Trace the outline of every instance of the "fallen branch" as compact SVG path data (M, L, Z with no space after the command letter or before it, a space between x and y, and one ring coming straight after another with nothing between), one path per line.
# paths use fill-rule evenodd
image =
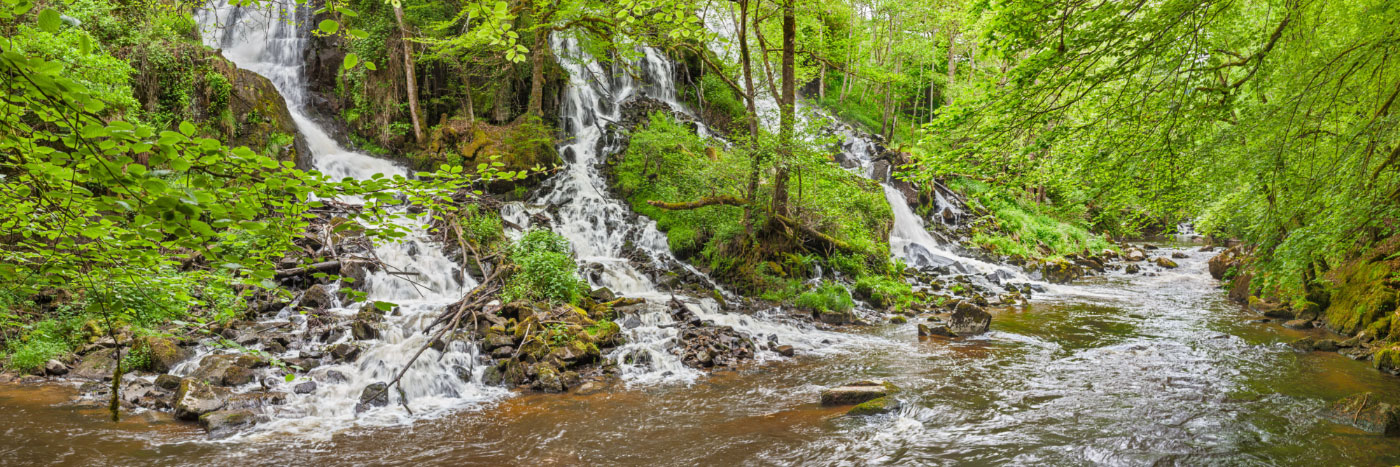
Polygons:
M338 273L342 265L340 260L316 263L301 267L277 270L274 276L276 278L282 278L310 273L316 272L329 273Z
M748 204L745 200L735 197L727 196L707 197L696 201L671 203L656 200L648 201L648 204L666 210L690 210L708 206L719 205L726 205L739 207L743 207Z
M788 227L801 232L812 239L825 244L831 248L856 253L863 253L861 251L852 246L848 243L830 236L793 219L776 213L773 218Z

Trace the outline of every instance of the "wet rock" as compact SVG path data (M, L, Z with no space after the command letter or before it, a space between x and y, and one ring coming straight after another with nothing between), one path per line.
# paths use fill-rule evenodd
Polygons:
M1140 249L1134 248L1130 248L1124 252L1123 258L1127 261L1132 262L1138 262L1146 260L1146 254Z
M103 381L111 379L115 367L113 357L116 350L112 348L106 348L84 355L70 370L70 376L87 379Z
M893 385L882 381L859 381L821 391L820 402L824 406L855 405L889 395L894 389Z
M971 303L964 301L958 304L953 312L948 316L948 329L960 336L966 336L984 333L989 329L991 315L980 307Z
M1208 262L1208 270L1212 277L1218 280L1223 280L1229 269L1238 267L1240 263L1241 251L1235 247L1224 251L1211 258Z
M305 308L316 310L323 310L332 306L333 302L332 294L328 286L321 284L316 284L307 289L301 298L300 305Z
M362 391L358 403L355 408L355 413L361 413L373 407L383 407L388 405L389 401L388 385L384 382L375 382L365 387Z
M560 376L561 381L563 388L567 390L568 388L577 387L581 384L581 376L576 371L565 371Z
M1400 374L1400 346L1384 348L1375 351L1372 357L1373 366L1379 370L1392 374Z
M1166 257L1160 256L1154 259L1153 262L1158 266L1162 268L1169 269L1177 268L1178 264L1174 261Z
M357 340L368 340L377 339L380 335L379 331L371 322L364 320L357 320L352 323L351 330L352 336Z
M197 420L200 416L223 408L226 403L225 399L227 392L214 387L203 381L192 378L185 378L180 383L176 391L173 404L175 417L184 420Z
M50 359L45 364L43 368L44 373L49 376L61 376L66 374L69 372L69 368L63 363L54 359Z
M586 383L583 383L574 390L574 394L583 396L595 394L606 389L606 386L599 382L591 381Z
M826 310L814 311L815 318L820 322L832 325L840 325L853 323L855 319L854 313L848 310L842 312Z
M1175 259L1183 259L1190 258L1188 257L1190 256L1185 253L1180 251L1176 251L1171 254L1171 257Z
M1282 304L1251 298L1249 305L1250 309L1267 317L1279 319L1291 320L1296 318L1294 311L1287 306Z
M178 389L181 381L181 378L177 376L168 374L163 374L156 377L154 381L154 385L159 388L166 390L174 391Z
M890 323L895 324L905 324L908 320L906 316L900 315L897 315L890 317Z
M738 365L740 361L753 358L756 348L752 341L729 326L701 326L687 328L681 335L682 346L681 353L682 362L691 367L728 367ZM638 354L636 358L650 358L645 354Z
M255 425L260 421L258 416L254 411L245 409L221 410L204 414L198 417L198 422L206 431L211 439L221 439L226 438Z
M590 298L598 302L609 302L616 299L616 295L608 287L602 287L604 288L595 289L590 292Z
M556 393L564 391L562 379L558 371L552 365L544 364L537 364L534 368L536 375L536 382L535 384L537 388L546 392Z
M504 375L500 369L494 365L485 369L483 374L482 383L489 386L501 385L504 380ZM459 370L457 373L458 378L464 381L470 381L471 375L469 371L465 373Z
M1046 263L1041 267L1042 276L1049 282L1059 284L1063 284L1068 283L1083 276L1084 275L1082 267L1067 261L1060 260Z
M1333 421L1344 424L1354 426L1365 431L1390 436L1400 435L1400 408L1381 401L1370 392L1344 398L1330 405L1326 412L1326 416Z
M1126 265L1125 270L1124 268L1125 273L1130 274L1135 274L1139 273L1141 269L1139 265L1130 263L1131 264Z
M333 370L328 370L322 377L321 382L328 384L339 384L348 381L348 377L339 371Z
M350 362L356 360L362 351L360 345L349 343L339 343L330 347L328 351L334 361L341 362Z
M940 323L936 323L932 325L921 324L919 326L919 337L958 337L958 335L949 328L946 324Z
M1313 326L1313 321L1306 319L1293 319L1283 323L1283 326L1292 329L1311 329Z
M286 402L286 394L281 392L249 392L251 393L235 394L231 395L225 398L226 403L223 409L231 410L244 409L259 409L263 407L280 405Z
M776 347L775 346L774 351L780 355L786 357L793 357L795 354L795 348L790 345L780 345Z
M511 358L516 353L516 348L511 346L505 346L503 347L498 347L491 351L490 353L493 358L501 359L506 358Z
M883 396L859 404L849 410L846 415L855 416L862 416L875 415L889 413L896 411L901 407L901 403L893 397L887 396Z
M192 353L187 349L181 347L175 339L151 336L138 339L134 345L133 352L143 353L149 357L146 369L158 373L165 373L169 371L182 361L190 357Z
M250 355L217 354L204 357L200 363L200 367L189 376L215 385L236 386L246 384L252 381L254 375L252 370L257 367L266 366L266 362Z
M317 388L317 384L313 381L307 381L294 386L293 391L296 394L310 394L315 392Z

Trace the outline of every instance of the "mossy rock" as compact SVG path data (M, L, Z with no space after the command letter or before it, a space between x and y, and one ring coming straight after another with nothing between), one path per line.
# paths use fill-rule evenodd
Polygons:
M137 339L131 352L135 355L142 355L146 356L142 369L158 373L165 373L169 371L178 363L190 357L191 353L186 349L182 348L174 338L148 336Z
M1373 365L1376 369L1393 374L1400 374L1400 346L1392 346L1378 350L1373 356Z
M889 396L883 396L859 404L847 411L847 415L854 416L860 416L875 415L889 413L896 411L901 407L901 403L893 397Z
M1355 264L1348 264L1332 274L1335 283L1340 285L1330 294L1333 298L1323 317L1328 326L1335 331L1347 335L1352 335L1369 328L1372 324L1388 316L1396 310L1400 295L1386 283L1395 271L1392 261ZM1389 335L1389 326L1382 331Z

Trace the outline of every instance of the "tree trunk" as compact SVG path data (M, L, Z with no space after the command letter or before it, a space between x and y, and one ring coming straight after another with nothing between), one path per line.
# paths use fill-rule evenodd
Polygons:
M950 105L953 100L952 92L948 92L955 80L956 67L957 63L955 54L957 37L956 24L950 28L948 35L949 39L947 80L945 86L945 102Z
M397 23L401 32L401 37L403 45L403 57L405 65L408 98L413 128L416 141L421 142L423 138L422 128L419 119L419 110L417 92L417 86L411 45L409 41L409 32L404 21L401 5L396 3L393 8Z
M781 81L780 120L780 143L785 157L776 174L774 189L773 212L779 216L785 216L789 213L787 188L793 147L793 135L795 123L795 103L796 97L795 64L795 0L783 0Z
M543 85L544 79L543 72L545 55L548 51L548 36L550 29L540 26L536 31L531 60L531 86L527 108L527 114L538 117L542 116ZM545 18L537 17L540 24L545 23Z
M744 220L746 235L752 233L752 216L757 198L759 175L762 164L762 155L754 149L756 140L759 136L758 119L755 101L756 96L754 86L750 51L748 44L747 19L748 9L748 0L739 0L740 12L738 23L740 55L745 91L745 101L748 113L747 120L750 136L749 142L750 146L751 164L748 183L748 203L745 207Z
M465 66L463 66L461 71L463 79L463 85L465 89L465 97L464 101L467 118L469 123L474 123L475 118L474 107L474 103L472 97L472 85L469 72Z

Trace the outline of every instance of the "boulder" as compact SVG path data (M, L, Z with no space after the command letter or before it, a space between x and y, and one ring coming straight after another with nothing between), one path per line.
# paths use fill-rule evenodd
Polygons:
M255 425L259 420L259 416L253 411L246 409L239 409L235 410L221 410L204 414L198 417L198 422L206 431L211 439L219 439L226 438Z
M223 408L228 410L239 409L258 409L269 406L282 405L286 400L286 394L281 392L249 392L251 393L235 394L226 397L226 403Z
M1400 408L1384 402L1368 392L1347 397L1335 402L1329 406L1326 412L1326 417L1336 422L1353 426L1368 432L1377 433L1388 436L1400 435Z
M1063 284L1068 283L1083 276L1084 274L1082 267L1068 261L1060 260L1059 261L1049 262L1042 266L1042 276L1049 282L1059 284Z
M173 404L175 417L184 420L195 420L203 415L223 408L226 404L227 391L216 388L203 381L192 378L184 378L180 383L176 391Z
M167 373L179 363L192 355L188 349L182 348L174 338L164 337L146 336L137 340L133 347L133 352L144 353L148 356L147 370L158 373Z
M853 323L855 319L854 313L848 310L843 312L825 310L821 310L813 313L820 322L832 325L840 325Z
M154 381L154 385L159 388L167 390L174 391L178 389L181 381L181 378L177 376L168 374L163 374L156 377Z
M893 385L882 381L859 381L836 387L827 389L821 392L820 401L821 405L826 406L853 405L862 403L889 395L894 389Z
M50 359L45 364L43 370L46 376L61 376L66 374L69 372L69 368L63 363L55 359Z
M590 292L590 298L597 302L609 302L615 300L616 296L613 291L606 287L595 289Z
M215 385L230 386L239 386L253 381L254 377L253 369L262 366L266 366L266 362L250 355L217 354L204 357L200 363L200 367L191 374L192 378L199 379Z
M1178 264L1173 260L1163 256L1159 256L1152 261L1157 265L1162 268L1169 269L1177 268Z
M113 375L114 365L113 355L117 349L109 348L104 348L87 354L82 357L74 367L70 368L70 376L87 379L103 381L111 379Z
M554 393L563 392L564 387L562 378L557 369L548 364L538 364L534 367L536 374L536 387L542 391Z
M893 397L885 396L873 399L859 404L847 411L847 415L854 416L862 416L883 414L896 411L901 407L901 403Z
M384 382L375 382L365 387L362 391L358 403L355 408L355 413L361 413L373 407L383 407L388 405L389 399L388 385Z
M958 337L957 333L953 332L946 324L939 322L931 325L919 324L919 337L931 337L935 336L942 337Z
M1125 266L1125 273L1130 274L1135 274L1139 273L1141 269L1139 265L1131 263Z
M1382 371L1393 374L1400 374L1400 346L1378 349L1372 355L1372 362L1374 367Z
M300 305L305 308L317 310L322 310L328 308L333 305L333 300L331 292L327 286L322 284L316 284L306 290L301 299Z
M1311 320L1303 319L1295 319L1287 321L1282 326L1293 329L1310 329L1313 327L1313 323Z
M316 382L306 382L299 385L295 386L290 390L294 393L301 394L308 394L315 393L316 389Z
M984 333L989 329L991 315L975 304L964 301L958 304L948 318L948 329L960 336L966 336Z
M366 320L357 320L353 322L351 329L353 337L357 340L368 340L377 339L380 335L379 331L374 325L374 324Z
M786 357L791 357L795 355L795 350L793 346L789 345L779 345L774 348L774 351L780 355Z
M1124 252L1123 258L1127 261L1132 262L1138 262L1146 260L1146 255L1141 249L1135 248L1131 248Z
M1189 258L1189 255L1184 252L1180 251L1176 251L1171 254L1171 258L1178 259L1184 259Z
M340 343L329 347L328 352L334 361L341 362L351 362L357 359L362 350L359 345L350 343Z

